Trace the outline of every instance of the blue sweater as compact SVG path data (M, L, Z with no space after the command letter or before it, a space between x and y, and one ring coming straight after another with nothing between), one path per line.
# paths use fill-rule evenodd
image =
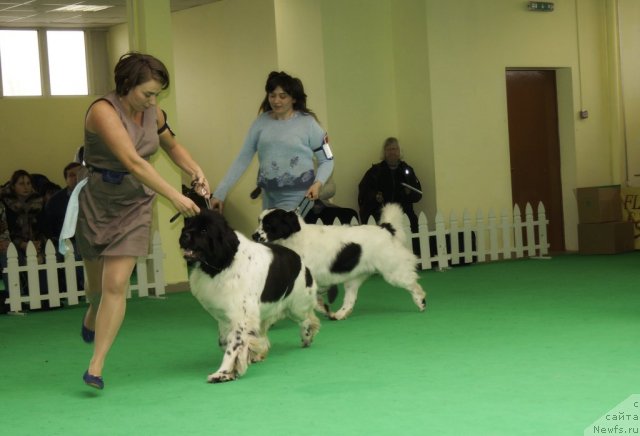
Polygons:
M252 125L239 154L213 194L216 199L224 200L231 188L246 170L254 155L258 152L259 168L256 184L266 191L305 191L317 180L325 184L333 170L333 160L327 159L323 151L314 152L328 140L326 132L312 116L296 112L293 117L287 120L274 120L268 112L260 115ZM314 168L314 155L318 166L316 175Z

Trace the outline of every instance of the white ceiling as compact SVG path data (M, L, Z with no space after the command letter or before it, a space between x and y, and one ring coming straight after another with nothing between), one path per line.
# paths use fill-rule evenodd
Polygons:
M32 0L14 1L0 0L0 28L33 28L48 27L63 28L96 27L107 27L127 22L126 0L89 0L85 1L69 0ZM80 5L113 6L96 12L53 12L53 10L68 5ZM171 11L173 12L213 2L220 0L171 0Z

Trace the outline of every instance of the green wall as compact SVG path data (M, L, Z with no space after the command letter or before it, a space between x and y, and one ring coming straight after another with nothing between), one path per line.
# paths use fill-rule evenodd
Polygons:
M637 75L638 7L630 0L619 0L624 14L619 21L618 1L592 0L558 0L552 13L527 12L526 2L461 0L450 2L432 0L223 0L172 14L174 79L172 87L176 95L178 136L204 168L212 185L217 185L238 152L264 94L263 85L269 71L276 69L289 72L303 79L311 107L328 130L336 158L336 204L356 208L357 183L367 167L379 160L382 141L388 136L399 136L405 159L417 169L426 194L418 206L432 220L437 209L444 213L511 208L511 199L505 76L506 68L551 68L557 71L566 248L577 249L575 187L625 182L628 146L639 142L640 133L634 128L640 91L632 78ZM55 176L59 172L82 139L82 121L89 99L0 99L4 148L11 151L11 159L0 159L0 170L7 178L17 166ZM248 234L254 229L261 202L248 199L255 182L255 161L227 199L226 214L234 227ZM618 20L626 45L621 49L624 99L620 91L617 49ZM112 52L122 45L122 25L112 30ZM577 115L580 109L589 110L589 119L581 120Z
M43 173L59 185L64 185L63 169L66 164L73 160L77 149L83 142L83 120L87 107L94 97L90 97L18 98L0 98L0 131L2 154L0 161L0 180L7 181L15 170L24 169L32 173Z
M366 169L379 159L382 141L388 136L399 136L406 160L416 168L423 182L426 196L418 205L432 220L436 211L511 210L511 202L505 74L506 68L552 68L558 71L563 189L567 248L576 249L576 212L574 193L575 187L619 182L619 145L612 132L610 69L607 42L612 36L606 4L603 0L560 1L552 13L528 12L525 4L508 0L447 2L427 0L276 0L272 1L244 0L231 2L224 1L174 14L175 54L187 75L179 79L178 101L180 122L210 167L212 181L219 181L239 149L262 95L261 87L270 68L286 69L302 78L308 90L310 107L315 107L329 132L336 159L337 204L356 208L357 183ZM252 167L228 199L229 217L238 229L251 232L259 205L247 198L256 174ZM192 105L206 103L209 123L194 122ZM243 58L231 60L230 46L237 45L236 37L243 41ZM227 109L233 103L241 115L218 114L220 107ZM205 88L197 78L208 70L211 86ZM576 116L581 107L590 111L589 120L579 120ZM195 58L203 72L190 70ZM227 92L231 86L235 95L230 103ZM244 116L238 124L229 117ZM224 104L216 106L224 92ZM244 82L236 88L239 74ZM224 27L233 21L234 29ZM230 59L235 68L229 72Z

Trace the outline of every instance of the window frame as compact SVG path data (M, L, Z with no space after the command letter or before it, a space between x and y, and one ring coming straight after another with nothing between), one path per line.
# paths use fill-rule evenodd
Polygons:
M40 63L40 78L42 95L36 96L31 95L17 96L6 96L4 93L4 86L1 72L0 75L0 99L22 99L45 98L59 98L84 97L94 95L97 90L105 88L105 84L100 84L96 83L96 78L94 74L94 68L91 62L97 55L91 52L95 46L93 39L95 32L104 32L104 29L82 28L75 28L71 27L67 28L51 27L34 28L30 27L20 28L14 28L0 27L0 30L21 31L28 30L37 32L38 47L38 51ZM87 77L87 94L51 95L51 79L49 69L49 62L47 38L47 31L82 31L84 38L85 65ZM101 55L107 57L106 44ZM2 65L2 60L0 57L0 69Z

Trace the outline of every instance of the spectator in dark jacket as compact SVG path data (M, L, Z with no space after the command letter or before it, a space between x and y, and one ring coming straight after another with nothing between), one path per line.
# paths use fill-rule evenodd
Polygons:
M388 203L397 203L402 206L404 213L408 216L413 232L417 232L418 220L412 204L422 199L421 185L412 167L402 160L398 139L394 137L388 137L383 144L383 160L377 164L373 164L363 177L359 185L358 201L360 212L361 223L366 224L370 216L379 221L382 206Z
M27 243L32 242L36 251L38 263L44 263L44 252L46 240L44 225L43 197L34 190L31 174L24 170L16 170L10 179L9 190L2 197L2 202L5 210L10 239L17 249L19 265L25 265L27 258ZM40 293L47 293L46 271L39 271ZM28 292L27 274L23 272L20 279L21 294L25 296ZM43 308L48 308L46 300L42 305Z
M21 258L25 257L28 242L32 241L36 249L39 260L43 262L44 246L46 239L43 216L43 198L34 189L31 176L26 170L18 170L11 176L9 193L2 198L6 213L8 227L11 240L16 247Z
M66 211L70 196L77 183L77 175L80 168L81 164L77 162L71 162L65 166L63 173L66 184L65 188L58 191L45 203L45 212L47 227L47 235L52 241L57 248L60 233L63 224Z

